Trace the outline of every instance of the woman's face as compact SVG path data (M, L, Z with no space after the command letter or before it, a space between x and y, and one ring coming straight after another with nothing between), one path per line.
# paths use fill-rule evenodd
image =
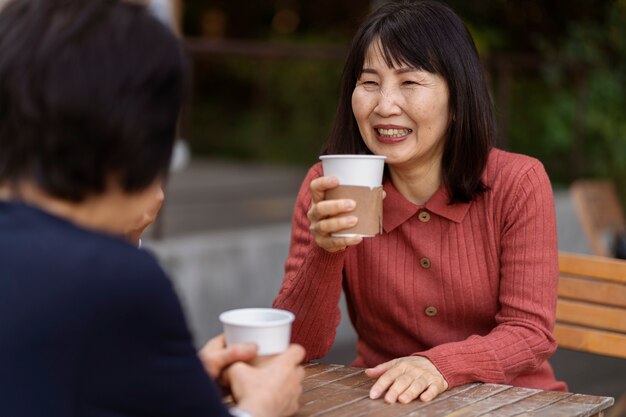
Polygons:
M431 163L440 161L443 151L444 137L449 123L448 90L447 83L441 76L404 65L389 68L380 51L380 45L375 41L369 47L365 57L362 74L355 87L352 97L352 109L362 137L366 145L373 154L388 156L386 162L394 167L409 169Z

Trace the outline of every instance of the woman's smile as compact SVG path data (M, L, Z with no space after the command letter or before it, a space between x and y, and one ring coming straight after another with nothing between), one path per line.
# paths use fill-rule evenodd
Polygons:
M379 142L386 144L393 144L401 142L407 139L408 137L413 131L412 129L404 127L392 125L376 125L374 127L375 135Z

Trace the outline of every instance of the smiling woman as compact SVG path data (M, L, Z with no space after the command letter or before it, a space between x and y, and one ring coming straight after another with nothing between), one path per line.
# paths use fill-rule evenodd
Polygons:
M550 182L539 160L493 148L496 127L482 68L471 36L460 18L445 5L432 1L388 3L372 14L357 31L345 64L334 128L322 153L386 155L385 198L383 205L383 233L373 238L331 236L359 221L350 214L355 204L347 200L325 200L326 192L338 186L337 178L323 176L320 165L313 166L302 184L294 212L291 245L283 285L273 305L296 313L292 337L307 348L309 359L324 357L331 347L340 318L339 299L343 288L351 320L358 337L355 366L371 368L365 372L376 381L369 394L373 398L383 397L389 402L430 401L446 389L475 380L562 391L566 384L556 381L547 359L556 348L551 331L554 324L558 273L555 212Z

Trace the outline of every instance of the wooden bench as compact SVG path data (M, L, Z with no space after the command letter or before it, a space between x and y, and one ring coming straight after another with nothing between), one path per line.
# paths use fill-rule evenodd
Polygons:
M560 277L558 290L557 313L557 321L554 333L560 347L626 359L626 261L610 258L561 252L559 256Z
M612 244L616 234L626 231L626 223L624 217L624 212L612 182L608 180L577 180L570 186L570 192L574 206L582 228L592 253L599 256L612 256Z
M605 257L559 252L559 266L560 274L558 292L556 322L554 334L559 346L567 349L626 359L626 261ZM612 416L626 416L626 393L624 393L608 414Z

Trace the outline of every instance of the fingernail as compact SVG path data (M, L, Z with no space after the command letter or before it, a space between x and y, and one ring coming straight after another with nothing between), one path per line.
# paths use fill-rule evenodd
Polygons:
M379 392L375 390L371 390L370 393L370 399L376 399L378 398L380 394Z
M352 200L348 200L344 201L344 208L349 209L353 209L355 207L356 203Z
M346 218L346 220L349 225L353 225L357 223L358 219L358 218L354 216L350 216Z

